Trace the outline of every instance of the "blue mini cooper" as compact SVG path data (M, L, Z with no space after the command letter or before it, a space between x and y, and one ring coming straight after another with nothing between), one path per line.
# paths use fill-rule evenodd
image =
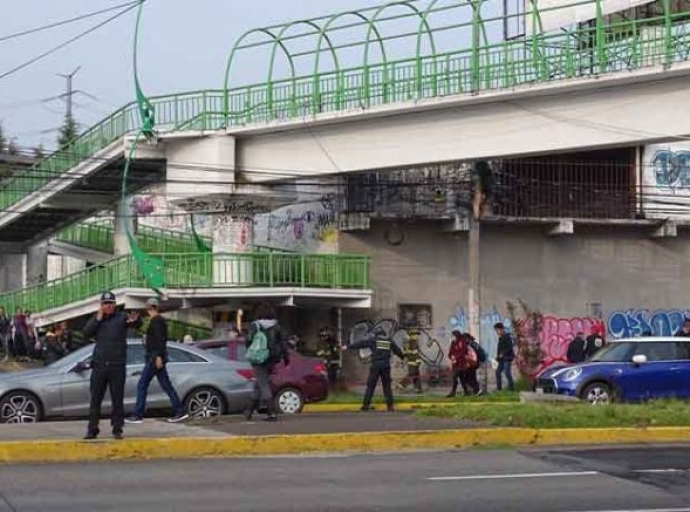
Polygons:
M624 339L611 342L594 355L591 360L581 364L547 369L539 375L535 381L535 392L545 394L556 394L586 401L592 404L604 404L617 401L628 402L637 402L654 399L690 399L690 338L657 338Z

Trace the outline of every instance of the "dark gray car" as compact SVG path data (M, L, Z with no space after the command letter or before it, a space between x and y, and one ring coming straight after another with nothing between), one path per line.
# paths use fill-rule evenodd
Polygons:
M94 345L89 345L42 369L0 374L0 423L30 423L49 418L73 418L88 416L90 398L89 385L91 372L88 368ZM246 374L243 366L186 345L169 342L169 373L173 384L184 402L186 410L193 418L211 417L225 414L242 412L251 398L252 386L251 375ZM125 403L126 412L132 413L135 405L137 384L144 365L144 347L140 341L129 341ZM155 379L150 386L147 404L149 411L169 409L169 400ZM107 393L103 405L104 415L110 412L110 401Z

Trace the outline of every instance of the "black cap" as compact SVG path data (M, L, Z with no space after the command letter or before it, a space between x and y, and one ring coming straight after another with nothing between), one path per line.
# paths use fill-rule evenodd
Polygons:
M101 303L116 303L116 298L115 296L112 292L109 291L105 292L101 295Z

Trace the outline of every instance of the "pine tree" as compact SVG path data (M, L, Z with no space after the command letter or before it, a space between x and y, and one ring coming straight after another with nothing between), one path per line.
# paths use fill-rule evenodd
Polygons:
M58 139L58 147L62 149L68 146L77 138L78 134L77 128L77 124L73 116L66 116L63 126L60 129Z

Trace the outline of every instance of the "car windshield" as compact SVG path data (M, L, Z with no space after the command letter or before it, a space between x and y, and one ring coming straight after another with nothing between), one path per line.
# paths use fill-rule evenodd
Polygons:
M631 360L633 349L634 351L634 343L626 342L612 342L596 353L591 359L592 362L626 362Z

